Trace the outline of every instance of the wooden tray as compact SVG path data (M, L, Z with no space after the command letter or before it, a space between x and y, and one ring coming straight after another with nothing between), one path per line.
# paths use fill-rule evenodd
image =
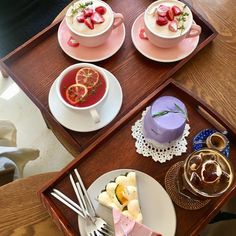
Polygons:
M113 125L117 122L126 114L172 75L196 54L213 40L217 34L214 28L199 14L192 8L194 18L195 22L202 27L199 43L195 51L188 57L178 62L170 63L160 63L149 60L139 53L133 45L130 34L132 25L134 21L152 1L150 0L132 1L132 7L127 7L126 1L117 1L107 1L116 12L122 12L125 18L126 36L124 44L118 52L110 58L96 64L103 67L113 73L119 81L122 87L124 98L122 107L120 112L114 121L109 125L101 130L87 133L81 133L72 131L65 128L57 122L50 112L48 105L48 95L51 85L63 69L77 62L65 54L59 46L57 38L57 32L60 22L53 24L27 42L22 46L4 58L0 62L8 73L38 107L41 111L46 121L57 137L74 156L75 156L101 136Z
M222 127L229 132L231 144L231 149L230 158L235 168L236 164L236 159L232 157L236 156L236 143L232 143L236 138L236 130L232 128L226 120L193 95L185 90L175 82L170 79L153 92L127 114L123 118L107 131L105 135L99 139L85 150L72 162L65 168L39 192L39 194L44 205L57 224L66 235L72 235L79 234L77 220L77 216L70 210L52 197L49 194L53 187L60 189L76 201L74 193L69 180L68 175L74 168L78 169L87 187L101 175L109 171L116 169L122 169L126 168L135 169L146 173L154 178L164 186L164 178L167 171L173 164L186 158L186 156L192 152L192 139L202 129L215 127L201 115L208 116L217 124L217 127ZM136 120L140 119L142 111L148 106L158 97L163 95L169 95L177 97L184 102L187 108L190 121L190 134L187 139L188 141L188 147L187 152L180 157L176 157L165 163L156 163L150 158L139 155L136 151L134 146L135 142L131 135L131 128L134 124ZM233 187L221 197L211 201L207 206L199 210L192 211L183 209L175 205L177 220L177 228L176 235L184 236L185 235L196 235L210 220L218 211L224 203L233 193L236 187L236 183L234 180ZM199 112L200 108L201 114Z

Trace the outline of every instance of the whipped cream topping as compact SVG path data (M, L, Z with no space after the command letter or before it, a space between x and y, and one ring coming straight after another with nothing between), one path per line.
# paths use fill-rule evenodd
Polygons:
M136 176L135 172L130 172L126 175L127 176L123 175L117 177L114 182L111 182L106 185L106 189L99 194L98 199L99 203L103 205L107 206L111 208L114 208L120 211L126 216L139 222L142 222L142 216L139 204L137 187L136 182ZM121 204L117 197L117 193L115 192L118 185L124 186L123 187L122 198L126 200L124 204Z

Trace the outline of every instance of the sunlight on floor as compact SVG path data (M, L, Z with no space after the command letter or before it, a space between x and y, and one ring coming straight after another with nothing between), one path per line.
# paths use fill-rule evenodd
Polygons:
M12 84L8 86L2 94L0 94L0 98L7 100L11 99L12 98L20 92L20 88L14 83L12 83Z

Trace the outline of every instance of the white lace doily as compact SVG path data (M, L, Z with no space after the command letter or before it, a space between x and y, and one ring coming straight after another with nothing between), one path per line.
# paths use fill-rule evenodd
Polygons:
M177 140L170 143L164 145L158 143L151 140L147 140L144 138L143 131L143 119L147 112L150 107L147 107L145 111L143 111L141 119L136 121L136 123L132 126L131 131L132 129L132 135L136 140L135 145L137 153L141 154L146 157L153 157L151 158L155 161L159 161L161 163L168 161L166 160L170 160L175 156L179 156L187 151L187 143L186 138L189 134L190 127L188 123L185 126L184 132L181 138Z

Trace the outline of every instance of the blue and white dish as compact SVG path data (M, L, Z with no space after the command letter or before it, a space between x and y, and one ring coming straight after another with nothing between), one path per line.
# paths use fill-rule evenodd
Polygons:
M195 151L199 150L205 147L205 142L207 138L207 137L216 132L219 132L213 129L205 129L201 131L194 137L193 142L193 147L194 151ZM228 158L229 158L230 151L230 147L229 142L226 147L223 151L220 152L224 155Z

